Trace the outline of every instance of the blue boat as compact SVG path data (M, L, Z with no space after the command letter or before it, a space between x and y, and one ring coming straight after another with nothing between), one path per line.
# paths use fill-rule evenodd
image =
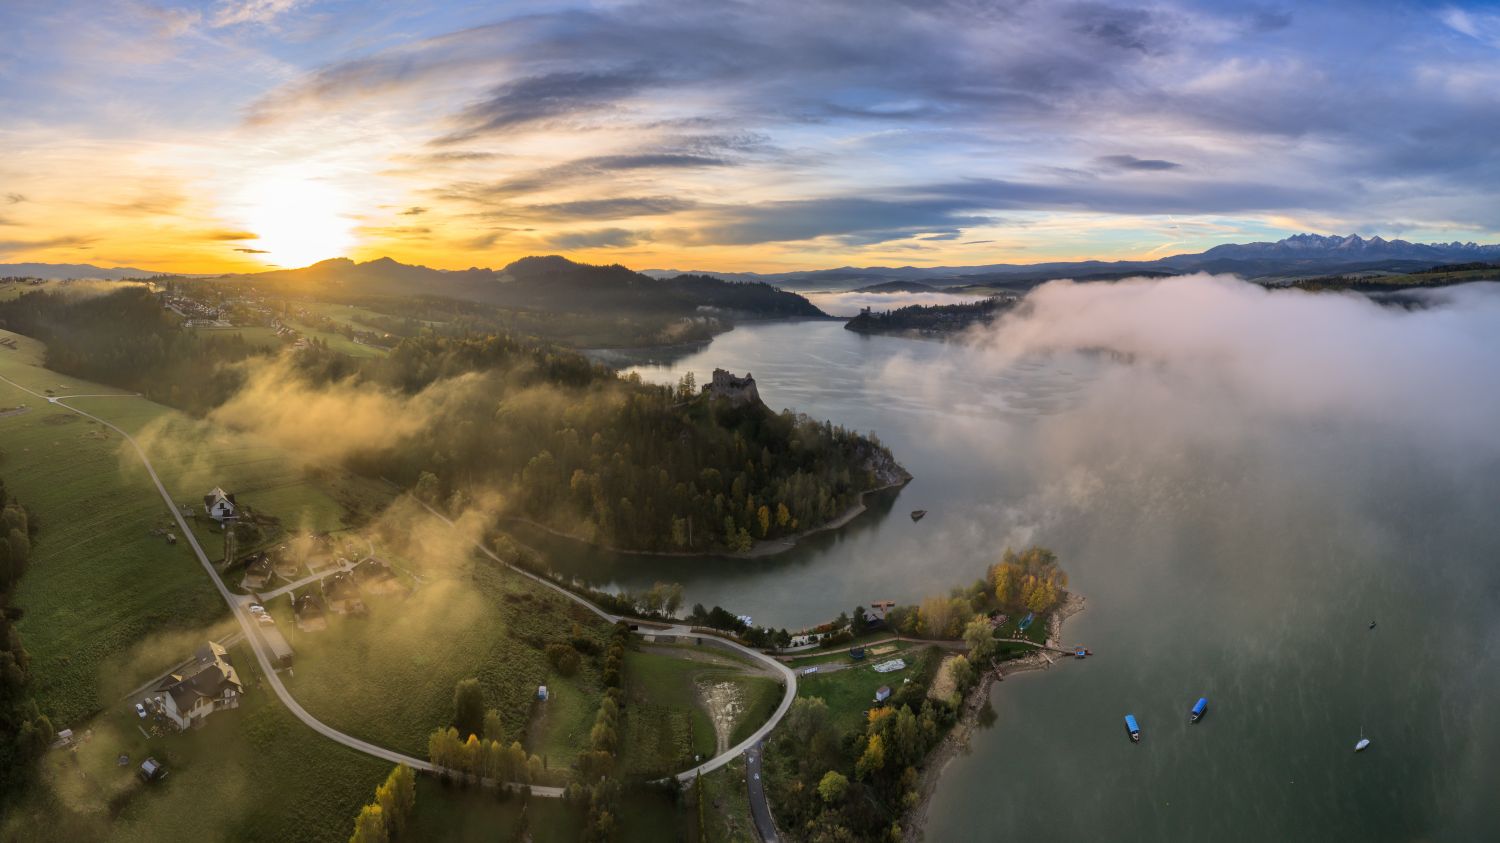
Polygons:
M1190 722L1196 723L1200 720L1206 711L1208 703L1207 698L1200 698L1191 710L1190 718Z
M1137 722L1133 714L1127 714L1124 719L1129 733L1130 739L1134 742L1139 743L1140 739L1141 731Z
M1034 613L1029 612L1021 621L1018 625L1018 631L1025 632L1034 621Z

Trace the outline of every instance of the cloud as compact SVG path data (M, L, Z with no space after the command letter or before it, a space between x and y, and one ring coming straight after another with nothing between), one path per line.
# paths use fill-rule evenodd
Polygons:
M399 213L403 216L414 216L426 213L428 209L424 207L416 206L407 208L407 209Z
M19 193L13 192L9 192L4 195L4 204L12 205L27 201L27 197Z
M546 241L550 247L562 250L576 250L630 246L643 241L638 233L618 228L609 228L598 230L588 231L566 232L548 237Z
M257 249L245 247L235 247L233 250L237 252L249 254L268 254L268 250Z
M1031 355L1100 350L1116 353L1131 361L1131 380L1154 379L1162 390L1181 389L1183 394L1224 398L1239 413L1298 422L1329 420L1393 428L1411 437L1431 438L1500 456L1500 445L1492 437L1493 420L1500 417L1500 394L1486 387L1500 365L1500 284L1478 284L1418 294L1418 308L1391 307L1354 294L1313 294L1291 289L1271 290L1232 277L1201 275L1102 283L1048 282L1028 295L1019 309L975 336L986 353L987 365L999 368Z
M642 91L653 78L651 72L638 69L625 69L608 72L561 72L524 78L505 83L493 89L487 99L468 107L456 117L459 129L438 139L436 143L445 144L468 140L480 135L500 133L560 118L572 118L583 114L616 108L621 100Z
M620 197L604 199L577 200L566 202L523 206L516 211L519 216L544 219L612 219L673 214L698 207L698 203L692 200L666 196L647 197Z
M203 239L214 241L229 241L252 240L258 239L258 235L252 232L237 230L216 230L206 232L199 236Z
M671 151L656 151L593 156L573 160L530 173L490 183L459 182L442 189L437 194L444 198L486 203L535 192L556 189L584 181L606 179L615 174L655 170L687 170L728 166L731 162L723 157L694 153Z
M214 27L226 27L244 24L269 24L279 17L303 4L305 0L222 0L217 5L210 19L211 23Z
M25 252L35 250L65 248L84 248L97 242L97 237L78 235L65 235L55 237L32 240L0 240L0 254L9 254Z
M1181 164L1175 162L1159 159L1141 159L1129 154L1116 154L1102 156L1095 160L1102 164L1114 168L1133 170L1162 171L1180 168Z

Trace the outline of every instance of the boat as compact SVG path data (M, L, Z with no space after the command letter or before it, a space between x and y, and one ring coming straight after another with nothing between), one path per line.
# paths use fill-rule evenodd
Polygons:
M1370 739L1361 738L1356 744L1354 750L1356 752L1360 752L1366 749L1371 743Z
M1034 621L1034 613L1029 612L1019 623L1017 628L1019 632L1025 632Z
M1139 743L1141 738L1141 731L1137 722L1133 714L1127 714L1124 719L1132 742Z
M914 522L922 519L927 513L927 511L918 509L911 512L911 517Z
M1080 647L1076 648L1074 655L1076 659L1084 659L1087 654L1087 649Z
M1200 698L1191 710L1190 717L1190 722L1195 723L1199 721L1206 711L1208 703L1207 698Z

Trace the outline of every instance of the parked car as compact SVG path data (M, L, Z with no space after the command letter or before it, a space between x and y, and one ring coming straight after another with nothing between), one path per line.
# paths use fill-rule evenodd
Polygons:
M261 604L255 603L249 603L247 609L253 614L262 614L265 612L265 608Z
M147 717L147 711L143 704L137 702L134 707L139 718L144 719Z

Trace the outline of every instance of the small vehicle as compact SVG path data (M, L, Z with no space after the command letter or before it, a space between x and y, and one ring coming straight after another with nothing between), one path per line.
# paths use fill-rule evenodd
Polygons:
M803 675L809 675L814 674L818 672L818 666L810 666L812 667L805 668L802 672Z
M257 615L256 616L258 622L262 625L274 625L275 621L273 617L267 614L262 613Z
M250 603L247 607L252 614L260 614L265 612L265 608L259 603Z
M137 702L134 707L139 718L144 719L147 717L147 711L143 704Z
M1190 723L1196 723L1202 718L1206 711L1208 704L1207 698L1200 698L1193 707L1190 712Z

